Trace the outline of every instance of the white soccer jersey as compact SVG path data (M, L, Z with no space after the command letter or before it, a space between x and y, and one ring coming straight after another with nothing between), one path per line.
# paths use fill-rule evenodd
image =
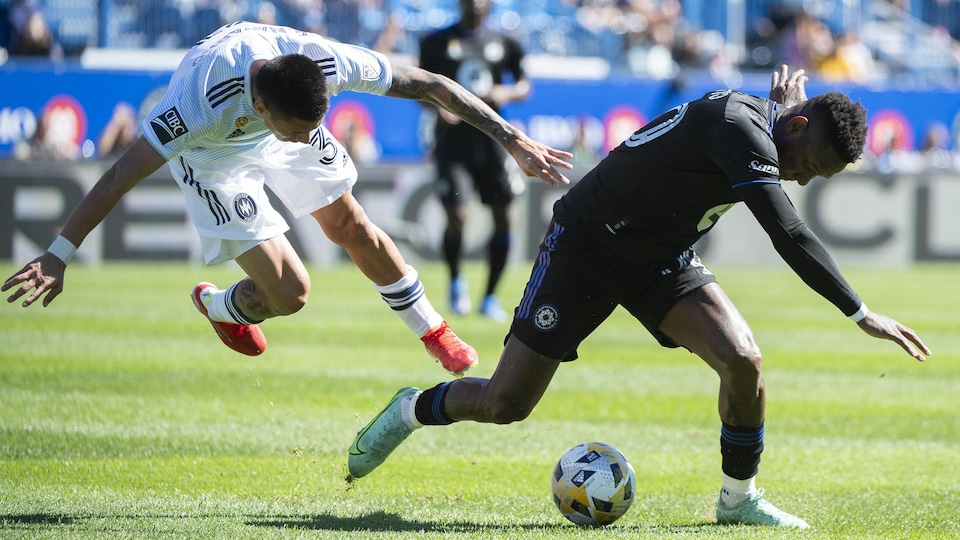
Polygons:
M393 76L386 56L364 48L330 41L318 35L284 27L242 22L237 22L222 27L190 49L173 75L165 96L142 123L142 132L155 149L169 160L180 154L191 163L208 163L221 157L238 154L252 148L270 134L262 118L253 108L250 73L250 67L256 61L291 53L304 54L317 62L325 73L330 94L335 95L344 90L383 95L390 87Z
M140 126L145 137L166 160L175 180L184 193L188 215L198 231L205 262L214 264L232 259L261 242L284 233L290 226L272 206L263 186L268 187L298 219L341 198L357 180L357 169L345 149L322 125L312 132L310 144L282 141L273 136L253 106L250 73L252 63L291 53L303 54L317 62L325 74L329 93L333 96L344 90L384 95L391 85L392 73L387 57L367 49L330 41L318 35L283 27L241 22L223 26L191 49L173 75L166 94Z

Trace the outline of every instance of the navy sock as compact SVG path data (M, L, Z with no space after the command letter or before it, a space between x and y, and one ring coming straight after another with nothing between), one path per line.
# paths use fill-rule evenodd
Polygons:
M720 440L722 459L722 469L725 474L736 479L747 479L757 475L760 460L763 449L764 425L753 427L747 427L733 426L722 423Z
M455 422L447 416L444 400L446 394L449 386L453 381L449 381L423 391L417 399L414 412L417 419L422 425L448 425Z
M488 247L489 273L485 295L495 294L494 293L505 268L509 251L511 244L511 235L508 233L494 233L491 238Z
M460 272L460 267L462 243L462 234L456 234L448 232L444 234L442 241L442 251L449 270L451 279L456 278Z

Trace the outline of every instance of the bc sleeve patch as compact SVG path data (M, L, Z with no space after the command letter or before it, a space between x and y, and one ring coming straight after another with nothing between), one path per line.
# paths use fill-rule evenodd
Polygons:
M185 134L189 131L180 114L176 107L172 107L149 122L161 144L165 145L177 138Z

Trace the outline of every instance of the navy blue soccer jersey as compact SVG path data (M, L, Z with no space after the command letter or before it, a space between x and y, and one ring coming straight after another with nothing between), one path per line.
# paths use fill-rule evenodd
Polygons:
M420 43L420 68L444 75L454 80L479 97L499 113L498 105L487 98L494 86L505 83L510 79L514 81L526 78L522 67L523 51L519 42L511 37L483 28L472 30L464 29L459 23L426 36ZM495 141L468 123L462 122L453 125L438 121L435 130L436 149L447 156L481 163L500 157L500 147Z
M745 202L772 241L778 252L806 283L848 315L857 311L861 303L815 235L805 226L780 184L778 153L773 137L773 128L781 112L774 101L724 89L706 94L702 98L679 105L649 122L616 147L554 206L556 222L580 222L591 238L598 256L611 272L626 283L642 284L708 232L723 214L739 202Z
M779 182L777 151L771 136L775 102L732 91L718 91L676 107L654 119L624 141L578 183L558 204L557 216L560 221L570 219L594 225L599 236L611 238L613 246L622 246L632 252L631 260L643 265L671 258L694 243L714 225L719 217L740 200L733 186L751 182Z

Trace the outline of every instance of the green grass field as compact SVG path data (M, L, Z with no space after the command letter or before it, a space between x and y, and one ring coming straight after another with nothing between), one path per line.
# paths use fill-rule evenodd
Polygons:
M766 446L758 482L773 503L808 520L811 531L713 525L712 509L719 490L720 465L716 375L689 352L663 349L621 309L581 347L581 360L561 368L546 396L528 421L508 426L465 424L419 430L376 472L349 486L345 481L347 449L355 433L403 385L426 388L449 378L352 266L315 271L312 299L301 313L264 324L271 348L259 358L242 357L223 346L187 298L193 283L206 279L225 286L242 276L236 266L144 265L71 266L64 294L48 308L0 305L0 538L550 538L960 538L960 315L954 283L960 267L947 265L883 270L849 269L846 275L871 307L915 328L935 353L920 365L891 343L871 339L785 269L712 268L753 327L764 353L768 398ZM632 460L638 475L638 497L626 516L606 529L580 529L560 517L549 496L549 477L555 460L571 446L592 439L614 444ZM507 326L473 316L450 319L456 331L481 352L480 377L492 374ZM444 312L446 280L440 266L422 265L420 274L435 304ZM513 267L501 291L506 305L519 299L528 268ZM470 266L471 284L481 284L482 267ZM17 268L0 264L4 278Z

